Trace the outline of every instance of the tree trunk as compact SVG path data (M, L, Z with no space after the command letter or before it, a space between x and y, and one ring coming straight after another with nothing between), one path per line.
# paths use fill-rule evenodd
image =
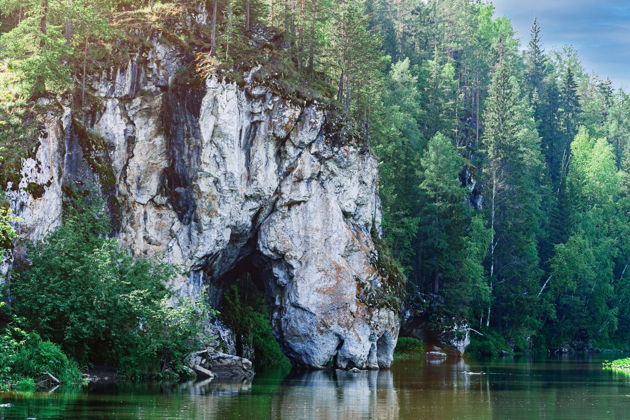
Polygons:
M497 183L497 179L496 168L492 174L492 187L491 210L491 237L490 260L490 274L489 283L490 294L488 303L486 325L488 328L490 324L491 314L491 309L493 286L493 279L495 268L495 248L496 244L495 239L495 227L496 205Z
M211 25L211 46L210 55L215 57L216 53L216 38L217 22L218 4L218 0L214 0L213 5L213 11Z
M350 79L348 72L346 72L345 89L346 87L345 100L345 108L346 116L350 115L351 96L351 92Z
M87 35L85 39L84 50L83 72L82 77L82 87L81 106L83 109L85 102L86 80L87 74L87 64L88 42L89 38Z
M67 43L69 50L72 46L72 20L70 19L66 19L65 26L65 33L66 45ZM67 54L62 61L67 65L68 65L70 61L70 58Z
M65 35L66 43L69 45L71 45L72 37L72 20L70 19L66 19L65 28Z
M318 0L312 0L311 20L310 24L309 49L308 63L307 64L308 69L308 73L312 78L314 71L314 57L315 53L316 33L316 27L318 8L317 9Z
M274 27L275 25L275 0L271 0L270 8L271 18L271 27Z
M338 84L338 90L337 99L340 104L343 100L344 96L344 74L342 69Z
M245 28L246 32L251 30L251 7L250 2L251 1L247 0L245 2Z
M479 143L480 137L479 139L480 133L480 84L479 77L477 74L476 85L476 141L475 145L476 147Z
M45 51L46 45L47 26L48 4L48 0L42 0L41 5L40 28L41 36L39 44L41 49ZM34 96L38 96L46 91L45 81L45 77L40 75L36 79L34 84L33 91Z
M229 47L230 43L229 42L231 38L232 34L231 35L232 29L232 16L231 1L227 0L226 7L227 20L226 49L226 60L229 56Z
M43 35L47 35L47 24L48 4L48 0L42 0L41 7L42 5L42 12L40 20L40 30ZM41 45L44 46L44 40L42 36L42 38Z

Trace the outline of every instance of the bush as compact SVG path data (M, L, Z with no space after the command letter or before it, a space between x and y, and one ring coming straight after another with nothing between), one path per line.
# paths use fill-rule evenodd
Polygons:
M19 380L15 386L14 389L19 392L34 392L37 388L34 379L30 378L24 378Z
M209 345L215 339L203 333L203 321L215 315L200 299L196 300L179 298L174 306L164 299L158 311L147 314L146 327L135 331L133 339L137 344L134 351L129 353L121 358L120 363L123 372L133 379L154 378L168 380L186 375L183 362L191 352Z
M603 369L608 370L626 372L630 372L630 358L625 358L621 359L615 360L611 362L607 361L603 362Z
M278 368L288 368L291 364L284 354L273 334L267 311L267 306L261 293L255 291L255 286L249 284L246 288L250 293L244 294L235 283L225 293L221 314L227 325L243 340L251 344L254 351L254 363L257 368L273 367Z
M58 345L48 341L44 341L35 332L27 335L26 339L20 347L16 355L14 367L15 372L24 377L37 378L44 373L49 373L65 384L74 384L81 383L82 377L77 364L66 356Z
M512 353L513 351L510 345L508 344L503 336L496 332L487 330L483 332L483 336L474 335L471 340L471 344L467 347L467 353L479 356L494 356L498 355L502 352Z
M416 338L410 337L399 337L397 343L394 354L397 355L412 353L424 353L424 342Z
M203 346L202 323L198 321L209 314L200 302L194 302L175 308L167 304L175 298L165 284L177 273L172 266L130 256L121 250L117 240L106 238L109 228L102 207L97 203L84 203L70 210L64 224L43 241L32 245L29 254L30 262L21 264L17 269L11 287L11 294L15 298L14 311L25 320L26 329L36 331L45 339L60 344L65 352L83 364L121 366L124 372L136 378L145 374L157 376L166 371L180 371L186 354Z
M47 372L59 379L63 384L77 384L82 382L82 376L76 363L72 361L64 354L59 346L51 342L42 340L36 333L27 333L18 328L9 326L0 337L0 389L16 388L16 390L29 391L35 390L35 379Z

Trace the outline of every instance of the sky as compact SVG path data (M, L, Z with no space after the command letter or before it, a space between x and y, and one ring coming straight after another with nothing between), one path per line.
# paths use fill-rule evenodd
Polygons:
M511 20L522 47L529 41L529 32L534 18L538 18L542 29L543 43L547 51L567 45L572 45L578 52L587 71L596 73L603 79L610 78L616 86L630 92L630 0L493 0L497 15L506 16Z

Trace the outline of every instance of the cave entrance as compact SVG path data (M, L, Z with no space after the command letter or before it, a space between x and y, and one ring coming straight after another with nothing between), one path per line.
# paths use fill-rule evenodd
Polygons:
M272 276L269 261L263 256L255 253L239 261L232 269L213 282L214 286L220 290L217 301L217 307L220 313L219 318L234 334L235 349L237 355L252 360L257 369L272 367L285 367L290 366L289 361L282 351L280 345L274 336L270 320L270 306L267 297L267 282Z

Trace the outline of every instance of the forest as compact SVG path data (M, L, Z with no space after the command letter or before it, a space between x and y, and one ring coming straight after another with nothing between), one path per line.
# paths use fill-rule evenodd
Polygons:
M347 121L347 135L363 139L379 159L380 191L383 208L383 236L406 279L402 305L426 314L432 322L466 323L473 331L470 352L495 354L502 350L555 352L570 349L627 349L630 342L630 148L630 96L607 80L586 71L573 47L547 51L544 42L545 28L533 21L529 39L518 41L508 18L495 16L491 3L474 0L223 0L164 2L141 0L0 0L0 179L4 186L17 179L21 160L30 153L46 100L61 97L87 119L94 95L89 91L90 76L124 62L142 45L141 31L146 28L163 33L187 51L193 47L206 51L191 58L191 66L181 70L183 77L217 75L241 85L245 72L260 64L259 80L300 103L326 103ZM5 326L13 322L59 344L76 359L85 360L89 347L99 347L104 331L87 331L79 321L74 331L59 333L65 315L52 311L46 319L28 319L30 298L42 269L80 285L53 256L70 240L94 253L81 267L97 266L101 258L122 258L100 225L84 239L74 237L84 230L62 229L36 250L34 264L18 274L15 292L26 300L2 316ZM169 267L125 259L124 275L133 283L123 295L153 283L141 270L165 279L172 275ZM118 354L131 342L139 352L154 338L129 336L112 343L105 356L109 361L142 356ZM171 295L162 289L132 310L150 311L153 321L182 314L163 314L159 302ZM177 16L204 6L210 23L199 26L174 25ZM173 331L175 344L161 340L148 371L159 365L160 352L177 357L183 332ZM0 244L8 250L14 240L10 211L4 205L0 220ZM274 33L274 49L261 51L252 40L264 32ZM115 303L107 315L88 313L84 322L116 314ZM182 328L193 330L189 317ZM115 275L105 264L104 274Z

